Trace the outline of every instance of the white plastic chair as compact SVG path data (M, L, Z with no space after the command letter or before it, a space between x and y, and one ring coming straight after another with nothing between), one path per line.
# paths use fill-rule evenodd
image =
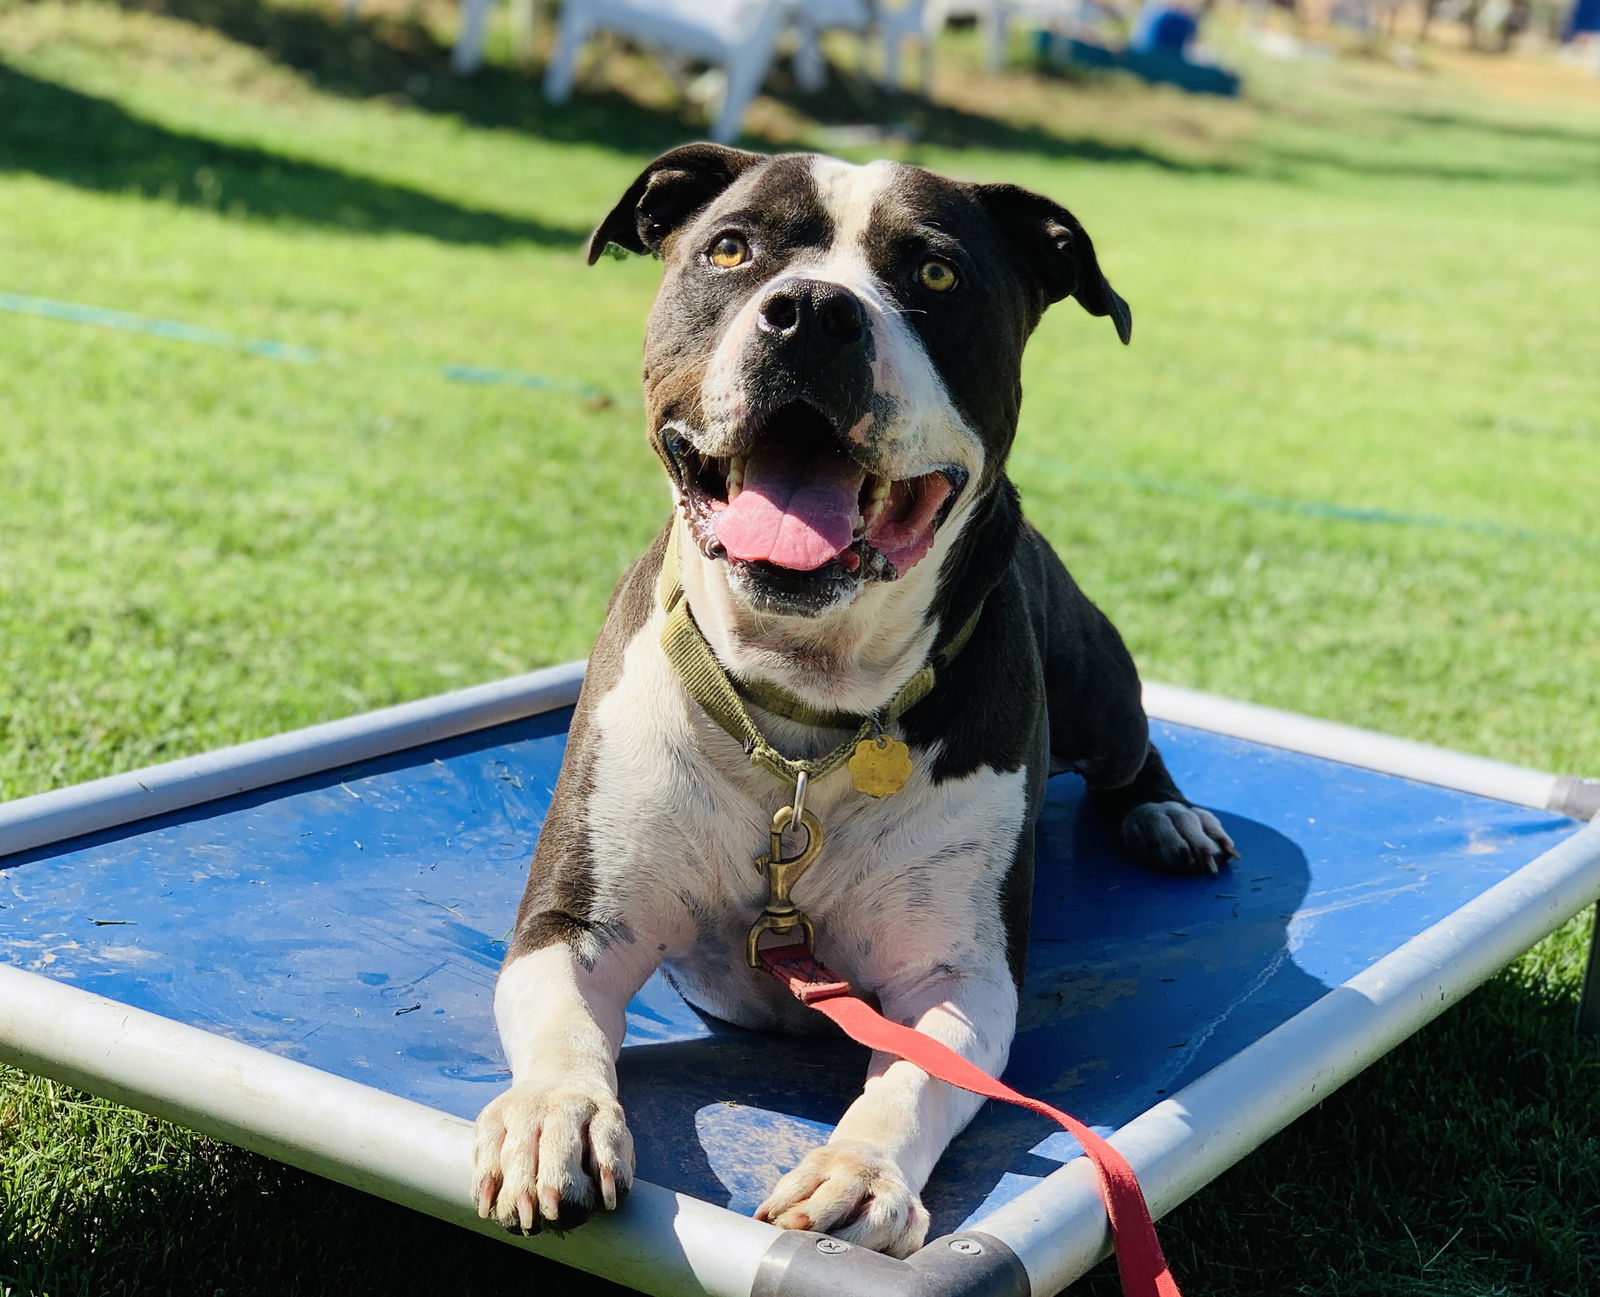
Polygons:
M451 61L453 71L460 75L469 75L482 65L488 18L496 0L461 0L461 24ZM525 63L531 61L533 31L539 10L544 7L545 0L511 0L513 48L519 61Z
M604 30L660 51L672 58L704 61L725 70L726 84L710 136L720 142L734 140L745 112L764 82L789 14L787 0L564 0L554 50L544 83L544 95L552 102L564 102L573 90L579 53L594 35Z
M931 92L932 59L937 36L946 24L950 11L948 0L876 0L877 23L883 44L883 86L892 91L901 88L900 60L907 40L916 42L919 48L919 91L926 98Z

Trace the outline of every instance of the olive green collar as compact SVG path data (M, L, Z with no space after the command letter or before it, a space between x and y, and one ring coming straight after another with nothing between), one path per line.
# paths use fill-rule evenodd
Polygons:
M910 678L887 704L866 716L817 708L774 686L735 682L720 662L691 614L679 576L677 551L680 531L675 524L668 534L657 591L667 615L661 635L662 647L689 693L715 723L743 746L753 761L787 784L803 773L815 780L844 765L861 741L877 735L923 699L934 687L937 669L947 666L967 645L984 610L981 602L957 632ZM772 747L750 716L746 702L810 728L852 731L850 738L821 757L808 760L791 760Z

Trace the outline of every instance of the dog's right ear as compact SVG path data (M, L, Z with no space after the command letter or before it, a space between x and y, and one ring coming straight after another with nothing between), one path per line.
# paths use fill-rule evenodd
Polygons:
M587 260L592 266L611 243L634 254L658 253L672 232L731 185L745 171L766 159L763 155L709 143L696 143L675 148L661 155L641 173L590 237Z

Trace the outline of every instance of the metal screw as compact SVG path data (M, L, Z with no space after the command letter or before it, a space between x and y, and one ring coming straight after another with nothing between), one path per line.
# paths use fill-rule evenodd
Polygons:
M952 1250L962 1255L973 1256L981 1255L984 1251L983 1245L975 1240L964 1238L957 1238L950 1241L949 1245Z
M838 1254L847 1251L850 1246L845 1242L832 1238L822 1238L817 1241L816 1247L818 1251L827 1254Z

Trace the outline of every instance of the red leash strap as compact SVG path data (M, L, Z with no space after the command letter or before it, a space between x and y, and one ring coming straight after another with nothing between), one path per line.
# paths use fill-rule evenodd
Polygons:
M1096 1168L1112 1230L1122 1288L1126 1297L1182 1297L1163 1255L1147 1205L1132 1168L1110 1144L1076 1119L1042 1102L1020 1094L927 1034L889 1021L850 991L850 985L820 963L803 944L760 950L762 967L803 1003L826 1015L856 1042L909 1061L933 1077L979 1095L1009 1102L1055 1120L1078 1140Z

